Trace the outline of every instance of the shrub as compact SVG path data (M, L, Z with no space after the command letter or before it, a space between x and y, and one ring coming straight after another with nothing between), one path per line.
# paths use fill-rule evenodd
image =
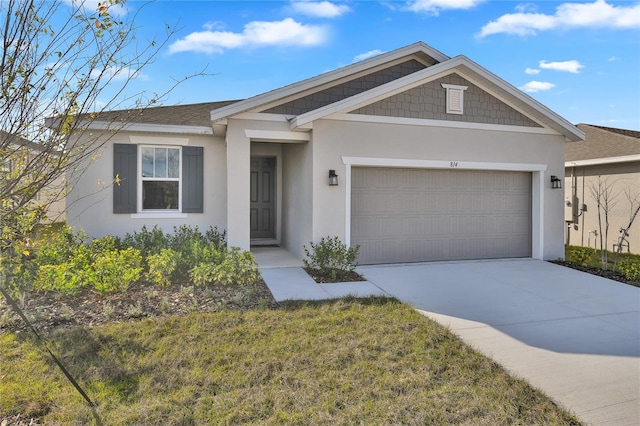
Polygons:
M620 271L628 281L640 281L640 261L635 260L631 259L624 259L619 262L618 266Z
M319 243L315 244L311 241L309 249L304 245L304 250L307 257L303 261L305 267L321 277L330 278L333 282L341 277L354 272L358 264L357 259L359 252L359 245L352 247L348 247L337 237L322 237Z
M157 285L164 286L169 285L173 274L176 268L177 264L178 253L171 249L163 249L157 254L152 254L147 258L148 270L146 277L149 281Z
M156 225L150 230L144 224L140 231L135 231L131 234L128 232L122 240L122 246L137 249L145 260L151 255L160 253L161 250L168 247L168 240L161 228Z
M105 294L117 291L124 291L132 283L139 280L141 275L142 269L141 265L142 261L141 255L138 250L131 248L109 251L97 257L94 263L88 268L87 275L88 276L87 283L92 285L97 292L101 294Z
M572 247L569 252L569 260L581 266L587 266L588 262L593 256L593 250L588 247Z
M35 281L35 287L37 290L52 291L58 291L64 294L71 295L78 294L87 283L88 276L93 260L92 252L85 245L78 245L68 260L55 264L45 264L40 266Z
M213 283L224 285L247 285L252 284L260 279L260 274L253 255L250 251L244 251L237 247L233 247L223 255L224 257L220 263L201 263L191 269L190 274L191 279L195 285L201 286Z

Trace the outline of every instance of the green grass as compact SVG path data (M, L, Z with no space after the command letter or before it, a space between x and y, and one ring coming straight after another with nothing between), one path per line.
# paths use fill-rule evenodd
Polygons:
M97 404L106 425L253 424L347 425L356 424L457 424L482 425L515 424L580 424L577 420L524 381L509 376L499 365L470 348L448 331L400 302L388 299L346 300L321 303L292 304L281 309L242 312L228 311L108 325L103 327L60 329L47 336L61 359ZM27 333L3 333L0 339L0 417L19 413L40 418L44 424L92 424L92 414L84 402Z

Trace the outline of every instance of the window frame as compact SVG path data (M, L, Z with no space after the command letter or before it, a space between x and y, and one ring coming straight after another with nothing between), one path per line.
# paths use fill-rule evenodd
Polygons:
M138 144L137 149L138 153L137 157L137 210L138 214L149 214L153 215L162 214L178 214L182 213L183 173L183 157L182 146L178 145L152 144ZM154 161L155 159L155 149L163 149L167 150L167 159L169 149L178 149L178 160L179 164L178 171L179 178L168 178L144 177L142 170L143 157L142 153L145 148L154 148ZM177 209L143 209L143 202L144 192L143 187L145 181L166 182L178 182L178 205Z

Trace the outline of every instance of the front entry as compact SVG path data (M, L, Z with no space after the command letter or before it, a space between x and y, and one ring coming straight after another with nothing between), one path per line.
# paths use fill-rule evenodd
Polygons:
M275 192L276 160L274 157L252 157L250 168L250 237L252 240L263 239L276 239L276 196Z

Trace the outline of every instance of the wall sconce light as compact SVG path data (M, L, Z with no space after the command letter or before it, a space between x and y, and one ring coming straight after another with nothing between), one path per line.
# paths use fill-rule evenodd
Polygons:
M554 175L552 175L550 179L551 179L551 185L552 189L562 189L562 184L561 179Z
M329 185L332 186L338 186L338 176L335 172L335 170L329 170Z

